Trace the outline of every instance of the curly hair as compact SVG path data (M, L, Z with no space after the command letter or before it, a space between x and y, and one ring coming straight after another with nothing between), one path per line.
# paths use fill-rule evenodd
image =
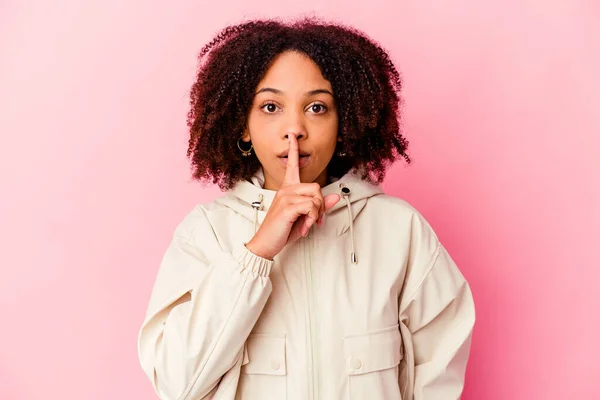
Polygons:
M297 51L310 57L319 67L324 78L331 82L338 111L339 124L338 135L342 138L327 168L329 176L340 177L351 170L361 171L362 178L370 181L382 182L387 168L397 159L404 158L408 164L411 160L406 152L408 144L400 129L401 77L386 51L363 33L351 27L320 21L314 18L305 18L288 24L275 20L257 20L226 27L199 52L197 76L190 93L190 109L186 118L190 133L187 156L191 161L194 179L213 182L223 190L231 189L239 180L247 179L256 173L261 164L256 156L243 157L237 146L237 141L246 125L248 114L252 104L256 87L277 55L286 51Z

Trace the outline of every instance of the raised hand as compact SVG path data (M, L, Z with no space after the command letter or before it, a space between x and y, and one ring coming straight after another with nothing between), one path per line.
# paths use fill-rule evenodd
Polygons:
M249 250L262 257L271 259L276 255L288 244L293 242L301 237L305 237L315 222L321 222L324 214L340 200L340 195L334 194L323 197L319 183L301 183L300 178L298 143L295 135L289 134L289 148L285 176L281 186L278 190L263 222L254 236L246 245Z

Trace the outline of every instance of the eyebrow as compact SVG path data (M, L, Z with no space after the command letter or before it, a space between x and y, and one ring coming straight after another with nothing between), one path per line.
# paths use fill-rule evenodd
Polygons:
M305 93L305 96L313 96L317 94L322 94L320 93L328 94L334 97L333 93L326 89L317 89ZM282 95L283 91L274 88L266 87L262 88L255 93L256 96L260 93L265 92L270 92L275 94Z

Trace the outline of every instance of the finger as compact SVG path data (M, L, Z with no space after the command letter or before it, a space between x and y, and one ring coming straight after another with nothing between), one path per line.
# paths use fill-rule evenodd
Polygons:
M299 162L298 145L296 137L294 134L289 134L289 147L285 178L283 184L288 185L300 183Z
M318 225L322 225L325 217L325 213L326 213L334 206L340 201L341 197L337 194L333 194L326 196L323 200L322 208L324 209L323 213L317 222Z
M301 227L300 232L302 236L305 236L310 228L313 224L318 218L318 208L316 204L310 199L304 201L290 205L288 209L293 215L296 219L299 217L304 216L305 218L304 225Z
M310 230L313 225L314 224L318 221L319 217L319 207L315 205L314 204L311 210L304 218L303 236L306 236Z
M307 196L311 196L318 199L320 208L319 213L319 220L321 219L326 211L324 205L324 201L323 196L321 190L321 186L317 183L307 183L303 184L297 184L289 188L293 193L300 195Z
M282 199L283 204L288 206L308 201L312 201L319 210L322 208L324 209L323 201L322 197L312 197L300 195L289 195Z
M322 194L320 190L319 190L317 194L314 198L318 201L319 205L319 218L318 218L317 222L321 223L325 213L326 212L324 199Z
M308 221L305 219L307 229L310 229L313 223L320 223L323 217L325 208L321 197L294 196L289 196L285 198L285 202L289 205L297 204L306 202L308 200L312 201L317 210L317 214L316 221L311 221L313 220ZM301 233L304 235L304 232Z
M341 199L340 195L336 194L330 194L330 195L324 197L324 204L325 212L329 211L332 207L336 205Z

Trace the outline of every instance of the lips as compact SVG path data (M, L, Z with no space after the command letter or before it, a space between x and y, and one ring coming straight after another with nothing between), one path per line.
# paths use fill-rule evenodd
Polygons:
M300 155L298 160L298 164L299 168L303 168L307 166L310 163L311 159L310 155ZM277 158L282 162L283 166L287 166L288 159L287 155L283 156Z
M288 152L287 150L282 152L276 155L279 157L282 158L284 157L287 158L288 156ZM300 157L305 156L309 156L310 154L310 153L303 151L299 151L298 153Z

